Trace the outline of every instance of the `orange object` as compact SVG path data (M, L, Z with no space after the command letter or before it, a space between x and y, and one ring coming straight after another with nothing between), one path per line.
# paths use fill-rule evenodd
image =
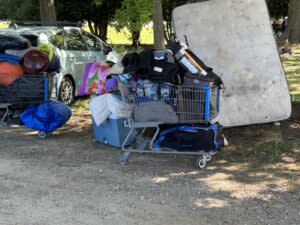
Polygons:
M0 84L7 86L11 85L14 81L24 74L24 71L21 65L19 64L15 65L7 62L0 62Z
M185 54L190 61L202 72L200 73L206 73L206 72L193 58L186 50L185 53Z

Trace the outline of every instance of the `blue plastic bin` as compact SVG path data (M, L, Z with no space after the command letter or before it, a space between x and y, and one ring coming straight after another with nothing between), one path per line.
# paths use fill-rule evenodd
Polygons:
M131 128L125 127L124 122L127 118L121 118L110 116L104 123L99 126L97 126L93 119L93 126L94 134L96 141L105 144L110 145L116 147L122 147L122 145L126 138ZM129 144L134 142L135 136L134 131L133 134L131 138L131 140L129 140Z

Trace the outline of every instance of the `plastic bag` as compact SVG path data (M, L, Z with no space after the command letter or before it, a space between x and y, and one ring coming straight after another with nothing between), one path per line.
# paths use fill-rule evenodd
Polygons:
M107 118L111 115L112 115L119 118L120 117L126 117L127 115L128 106L124 105L122 101L115 95L111 94L104 94L91 99L91 101L89 105L89 108L92 114L94 120L97 126L99 126L103 123L104 123Z

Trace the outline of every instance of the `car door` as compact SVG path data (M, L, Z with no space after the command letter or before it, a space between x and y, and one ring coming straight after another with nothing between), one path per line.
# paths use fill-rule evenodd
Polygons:
M72 73L71 75L73 76L75 83L75 89L77 89L82 79L82 76L84 72L85 66L85 65L89 60L87 48L81 34L79 29L64 29L64 34L63 32L66 47L65 51L67 55L66 59L66 63Z
M88 51L88 53L87 54L90 62L95 61L106 61L107 56L103 51L103 46L99 39L93 35L87 32L83 31L82 34L84 40L86 44Z

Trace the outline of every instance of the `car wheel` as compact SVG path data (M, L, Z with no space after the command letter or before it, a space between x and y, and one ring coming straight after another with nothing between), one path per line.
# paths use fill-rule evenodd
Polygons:
M61 83L59 90L59 100L65 104L70 105L73 103L75 95L74 86L74 85L71 79L67 77L64 77Z

